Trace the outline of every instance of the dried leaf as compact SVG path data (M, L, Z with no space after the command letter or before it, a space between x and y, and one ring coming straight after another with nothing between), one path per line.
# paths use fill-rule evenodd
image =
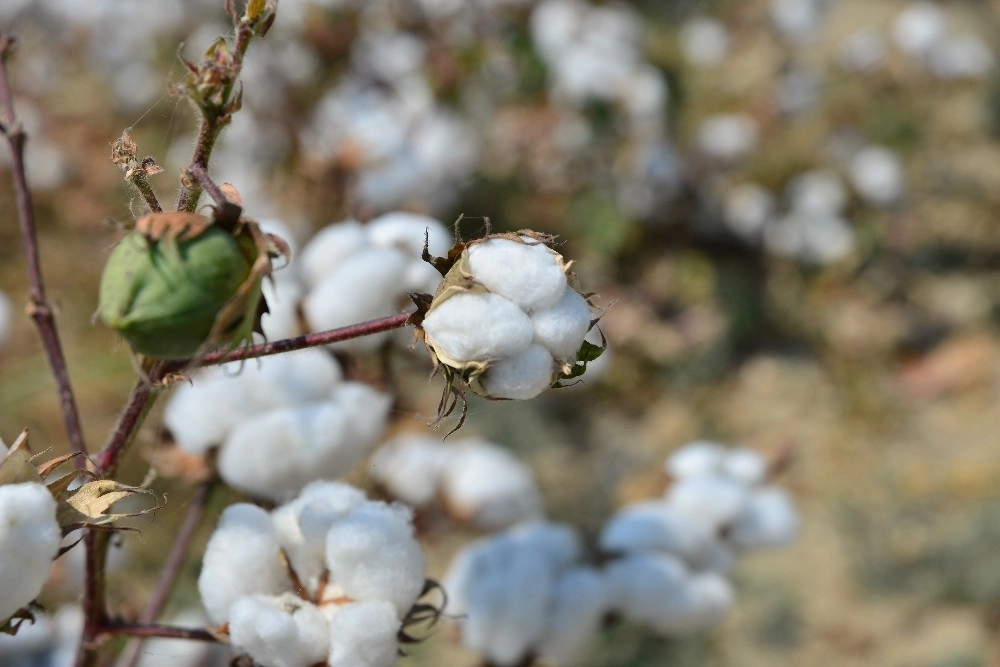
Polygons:
M28 446L28 433L25 429L13 443L0 465L0 485L30 482L43 483L43 479L31 461L32 456Z
M196 238L212 226L212 222L207 218L198 214L183 212L162 212L158 213L152 213L142 217L136 222L135 229L151 241L166 240L186 240Z
M50 460L38 467L37 472L43 478L47 478L57 467L66 462L81 455L81 454L77 452L66 454Z
M60 487L55 495L58 503L57 519L64 532L85 526L92 527L104 526L125 518L139 516L160 509L163 505L157 502L152 506L136 512L109 512L112 506L119 501L141 494L150 496L156 500L156 494L148 490L137 487L128 486L112 480L95 480L84 484L73 492L68 491L68 481L64 486L63 481L67 478L72 478L76 475L69 475L49 486L50 490Z

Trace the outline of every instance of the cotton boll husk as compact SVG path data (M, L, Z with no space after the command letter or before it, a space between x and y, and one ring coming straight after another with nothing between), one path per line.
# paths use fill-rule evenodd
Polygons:
M460 364L506 356L523 351L530 345L533 334L532 322L523 311L510 301L496 294L470 292L457 294L441 302L429 311L422 324L428 342L442 359Z
M248 654L258 663L266 667L308 667L323 660L329 651L331 637L328 621L316 606L289 592L279 597L258 596L246 596L235 601L230 611L229 630L230 641L236 651Z
M0 621L5 620L38 595L47 579L61 542L61 531L56 518L56 501L43 484L28 482L0 486L0 592Z
M229 507L222 513L219 522L206 547L198 582L198 590L209 620L217 626L229 621L230 606L241 597L253 594L276 595L291 589L291 582L281 561L278 538L269 514L255 505L240 503Z
M754 491L750 496L749 501L744 511L732 525L728 538L741 549L751 550L786 547L797 537L799 526L799 516L792 498L785 489L777 487L766 487Z
M687 444L673 452L666 461L664 468L666 473L675 479L680 480L719 472L728 449L721 444L712 441L698 440Z
M551 307L535 312L531 318L534 330L534 340L545 347L555 358L564 361L575 361L579 349L589 329L592 318L589 305L583 297L574 289L567 287L562 297Z
M618 512L602 529L599 541L602 551L609 553L628 553L636 551L661 551L674 554L692 564L705 557L709 549L711 535L704 525L679 512L661 500L632 504Z
M287 407L268 412L256 418L246 420L232 431L220 451L218 465L221 477L233 487L259 497L280 500L291 498L308 483L316 479L341 477L349 472L363 454L347 437L349 415L335 403L312 403L296 407Z
M667 503L676 511L704 525L712 532L729 525L741 514L749 499L748 487L743 483L721 475L705 475L678 481L668 489L666 496Z
M365 228L353 219L326 226L316 233L304 247L296 261L299 271L307 286L315 286L328 274L351 257L369 246L370 242Z
M860 196L870 203L879 206L889 206L901 198L905 187L903 171L899 158L892 150L879 146L870 146L858 152L850 162L850 176L852 184Z
M313 330L332 329L373 319L395 312L401 284L408 262L400 251L390 248L367 248L352 255L327 273L304 299L302 305L307 322ZM357 338L333 344L332 348L363 352L375 350L388 338L390 331L379 334Z
M740 447L728 451L721 461L720 472L749 485L754 485L762 483L768 475L768 463L765 458L755 451L744 447Z
M400 505L389 506L383 503L366 503L332 525L327 535L326 546L326 560L331 580L339 586L345 595L356 600L387 600L394 605L400 618L406 614L421 592L424 584L425 559L422 550L413 536L410 511Z
M567 281L560 257L544 244L531 239L521 242L506 238L490 238L482 242L470 245L465 252L464 269L473 275L474 279L492 292L506 298L523 310L530 312L554 305L562 296L567 285Z
M541 496L530 469L505 450L485 441L467 440L453 446L440 472L441 494L450 511L484 530L496 530L541 513Z
M316 481L306 486L295 499L275 509L271 515L280 541L288 556L291 566L301 581L313 595L325 571L326 535L332 524L366 501L364 493L344 483Z
M384 444L374 456L371 467L371 473L374 479L384 486L393 497L415 507L421 507L433 501L438 492L442 470L451 456L451 452L440 440L417 435L401 435Z
M543 345L534 344L523 351L490 363L486 371L477 378L485 395L494 398L518 399L523 400L532 398L551 386L555 372L554 358Z
M331 399L347 416L344 435L343 461L336 467L352 468L379 438L384 430L388 414L393 402L392 395L379 391L362 382L344 382L335 388L331 395Z
M429 253L435 257L445 257L455 241L441 222L428 216L405 212L393 212L375 218L368 222L366 228L370 240L373 245L381 247L396 247L404 253L406 257L412 260L420 259L423 252L426 232Z
M329 667L391 667L396 664L398 656L398 645L397 634L401 625L392 604L381 601L368 601L339 605L329 605L322 608L330 621L331 649L327 658Z
M259 415L261 411L284 407L291 407L325 400L341 385L342 371L339 364L325 349L311 348L284 354L270 356L244 362L240 376L232 379L244 385L248 406L254 408L252 415Z
M190 454L202 454L212 447L220 445L234 426L253 413L254 408L249 407L244 385L235 377L232 367L228 366L203 369L195 375L190 384L183 383L175 389L164 411L164 422L181 449Z
M549 617L543 638L537 650L545 661L558 665L578 665L578 659L587 642L598 630L600 622L608 606L607 586L601 573L591 568L577 567L562 573L556 582L553 593Z

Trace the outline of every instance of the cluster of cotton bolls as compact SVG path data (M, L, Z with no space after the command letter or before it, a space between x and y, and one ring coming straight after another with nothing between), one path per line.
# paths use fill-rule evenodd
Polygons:
M314 479L335 479L346 475L375 444L383 430L393 397L362 383L343 380L340 365L325 350L313 349L201 370L192 377L190 384L179 385L166 407L164 421L181 449L192 454L203 454L218 446L218 470L225 483L258 497L281 501L290 498Z
M400 435L385 443L373 458L370 469L372 478L382 486L390 496L418 509L428 509L438 502L451 517L482 530L497 530L540 515L542 510L541 496L531 470L501 446L474 437L445 443L439 439L414 433Z
M787 546L797 536L799 519L791 496L782 488L767 484L768 464L759 454L744 448L731 449L715 443L700 441L685 445L667 460L666 469L673 482L662 498L626 506L608 521L599 535L598 546L606 561L599 567L584 564L580 540L570 527L537 521L525 523L465 547L453 559L443 581L448 597L447 612L458 615L462 644L499 667L523 664L529 656L557 665L572 665L602 622L617 616L667 636L695 632L717 625L736 600L729 577L741 553Z
M396 662L398 647L397 636L409 611L424 589L424 555L413 535L410 511L402 506L368 501L361 491L340 482L318 482L307 485L297 497L270 513L252 504L234 504L225 510L206 548L197 587L211 624L227 627L231 646L265 667L303 667L324 663L332 667L389 667Z

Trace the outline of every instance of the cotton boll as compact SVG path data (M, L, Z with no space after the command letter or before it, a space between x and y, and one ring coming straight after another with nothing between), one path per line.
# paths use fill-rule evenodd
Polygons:
M413 260L408 265L404 273L403 280L403 286L407 292L413 292L429 294L434 294L442 280L442 275L434 266L422 260Z
M44 484L28 483L0 485L0 592L0 621L4 621L38 595L47 579L61 542L61 530L56 519L56 502Z
M542 345L557 359L564 361L575 361L578 352L589 329L592 318L589 305L577 291L568 287L561 298L551 307L535 312L531 318L533 326L535 342Z
M539 514L541 510L541 496L530 469L501 447L483 441L467 440L452 447L444 464L440 470L441 492L449 511L485 530L496 530Z
M231 366L202 369L192 379L191 384L182 384L175 389L164 411L164 422L181 449L190 454L202 454L212 447L222 444L230 430L241 421L251 415L244 386L235 376Z
M854 72L861 72L873 69L883 62L887 54L888 49L884 35L873 27L865 27L851 34L840 44L838 60L843 69Z
M688 594L690 601L691 615L678 624L673 624L676 631L687 632L702 630L719 624L732 606L735 600L735 596L731 584L726 578L715 572L704 572L694 574L689 583Z
M327 661L329 667L391 667L396 664L398 656L398 645L397 634L401 624L396 615L396 610L391 603L380 601L371 601L323 607L329 619L330 633L333 639Z
M721 472L737 480L750 485L761 484L768 475L768 462L757 452L748 448L740 447L728 451L721 463Z
M419 259L422 254L426 237L430 254L435 257L445 257L455 241L441 222L428 216L404 212L393 212L373 219L367 223L366 229L371 243L379 247L395 247L402 251L409 259Z
M896 202L902 197L905 188L902 166L896 153L886 147L870 146L858 152L850 162L850 176L852 184L860 196L870 203L879 206L888 206Z
M453 453L437 439L416 436L404 435L389 441L380 448L373 459L371 467L371 473L374 479L385 487L393 497L415 507L422 507L432 502L437 494L442 471Z
M248 654L258 663L268 667L308 667L323 660L328 655L331 638L327 620L317 607L288 592L280 597L250 596L239 598L231 608L229 626L230 641L236 651Z
M834 172L824 169L815 169L796 176L789 184L786 193L792 208L802 212L820 215L838 214L842 212L847 202L847 193L840 179Z
M302 333L299 321L298 310L298 304L301 299L304 290L295 277L287 271L278 270L270 280L266 279L261 284L262 292L268 306L268 312L261 316L261 327L265 336L270 340L279 340L296 336Z
M349 220L324 227L306 244L296 263L307 286L312 287L319 283L324 276L356 254L369 246L369 239L366 230L357 221Z
M676 555L689 563L694 563L705 557L712 537L704 525L679 512L660 500L633 504L618 512L602 529L599 540L600 548L607 553L629 553L637 551L661 551Z
M532 38L543 57L550 61L558 59L565 48L571 45L578 36L578 31L588 10L588 6L576 0L546 0L539 3L532 14L530 23Z
M421 592L424 584L425 559L420 547L412 535L411 514L400 506L390 506L383 503L367 503L334 524L327 533L327 565L332 581L339 585L345 595L356 600L386 600L393 604L400 618L406 614Z
M228 622L231 605L241 597L254 594L276 595L291 588L291 582L280 560L280 547L269 513L247 502L229 506L224 512L206 547L198 582L198 589L209 620L216 626Z
M392 395L378 391L364 383L356 382L345 382L336 387L330 398L347 416L344 434L344 454L351 452L352 463L345 461L337 467L353 467L379 438L384 430L389 411L393 402Z
M666 499L669 505L676 511L704 525L713 532L729 526L742 512L749 498L748 490L745 484L721 475L704 475L681 480L668 489Z
M725 58L729 47L729 40L728 33L724 25L717 20L709 17L697 17L686 22L681 26L680 39L681 49L684 56L688 61L695 65L707 67L720 64Z
M695 138L695 143L700 151L710 157L725 161L731 161L736 160L750 153L756 146L758 142L758 130L754 121L747 114L718 114L705 119L698 129Z
M764 225L774 211L774 198L769 191L759 185L750 183L736 186L726 193L723 203L723 219L729 228L743 238L752 241L757 240Z
M312 403L296 407L281 408L244 421L231 432L219 454L218 466L221 477L231 486L256 496L277 500L290 498L309 482L319 478L335 478L347 474L363 453L346 440L349 415L335 403Z
M582 549L579 538L572 528L567 525L535 520L520 524L511 529L505 534L505 538L533 553L536 557L546 559L554 569L566 568L581 557Z
M793 211L784 217L770 221L765 227L763 238L765 248L772 253L818 264L827 264L842 260L852 252L855 246L854 232L846 221L835 215Z
M675 620L688 612L682 602L690 574L680 559L669 554L638 552L615 560L606 566L605 574L609 593L609 606L631 620L648 624L658 624L666 620Z
M798 534L799 516L791 496L783 489L776 487L766 487L753 492L744 511L735 521L729 534L729 539L739 547L748 550L785 547L789 545Z
M569 665L578 664L578 659L588 640L598 631L600 622L608 606L607 586L602 575L592 568L578 567L562 573L554 585L549 618L547 622L544 637L537 648L538 653L548 662L558 665Z
M666 472L675 479L681 480L718 472L720 470L727 451L726 447L718 443L710 441L699 440L687 444L672 453L668 458L664 467Z
M399 288L408 263L404 256L397 250L389 248L381 249L370 248L353 254L326 274L303 300L303 311L310 327L314 330L331 329L369 320L395 312ZM387 340L389 331L381 334L353 339L334 344L330 347L360 352L372 351Z
M979 78L986 76L995 64L995 57L987 44L977 37L969 35L944 38L935 43L927 55L927 64L930 71L940 79Z
M798 42L804 42L810 40L818 31L825 17L825 0L771 0L770 14L773 23L786 39Z
M486 395L492 398L500 398L524 400L532 398L551 386L555 368L553 358L546 348L537 344L533 344L525 350L491 363L483 374L478 379Z
M937 3L923 0L919 0L909 4L896 18L892 25L892 36L897 46L904 52L912 56L921 56L927 53L947 32L947 19L944 12Z
M245 362L240 376L232 379L233 383L239 382L245 389L246 401L255 416L266 410L284 407L290 407L325 400L340 384L342 373L339 363L324 349L312 348L279 355L275 355Z
M438 355L460 364L502 357L523 351L529 346L533 335L532 323L528 316L512 302L501 296L494 294L469 292L457 294L443 301L430 310L422 324L428 343L434 347Z
M522 309L529 312L554 305L563 295L567 282L561 259L544 244L531 239L521 242L505 238L491 238L485 241L471 245L466 251L464 268L473 275L474 279L492 292L507 299Z

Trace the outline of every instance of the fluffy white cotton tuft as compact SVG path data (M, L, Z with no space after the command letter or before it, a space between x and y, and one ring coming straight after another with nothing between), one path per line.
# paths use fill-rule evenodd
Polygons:
M553 358L547 349L541 345L533 344L526 349L491 363L485 372L478 378L486 394L494 398L519 399L528 399L538 395L552 384L556 369Z
M391 667L396 664L398 653L397 633L401 624L391 603L379 601L368 601L324 608L330 622L331 648L327 659L329 667Z
M714 532L731 524L742 511L748 499L748 487L743 483L723 475L705 475L682 480L673 485L667 492L666 499L670 506L676 511L704 525Z
M470 292L458 294L443 301L429 312L422 324L428 342L441 356L458 363L487 360L515 354L524 350L530 345L533 335L533 327L530 319L524 312L508 299L496 294Z
M415 507L422 507L432 502L438 494L442 470L451 456L450 448L437 439L409 434L398 436L384 444L372 460L371 473L374 479L384 486L393 497Z
M328 621L317 607L289 593L277 597L257 596L242 597L233 604L230 612L229 629L230 640L235 650L248 654L258 663L267 667L308 667L323 660L329 652L330 636Z
M555 582L545 634L538 648L539 654L547 661L557 665L578 665L578 659L588 640L598 631L600 622L608 606L608 594L607 585L602 574L592 568L576 567L563 573Z
M366 227L369 238L374 245L381 247L395 247L402 251L408 258L425 264L421 259L425 243L425 234L428 245L428 252L435 257L445 257L453 244L454 240L451 235L439 221L428 216L406 212L392 212L370 220Z
M660 499L630 505L618 512L604 527L600 535L599 543L602 550L609 553L628 553L638 551L661 551L673 554L690 563L703 559L707 555L712 537L706 526L677 511Z
M349 220L324 227L313 236L296 259L296 264L307 286L312 287L319 283L326 274L368 245L367 233L357 221Z
M0 622L4 621L38 595L49 574L61 543L61 531L56 518L56 502L46 487L37 483L27 482L0 486Z
M467 263L464 268L474 276L475 280L492 292L504 297L522 309L530 312L554 305L562 296L567 286L566 276L557 255L544 244L531 240L520 242L505 238L494 238L471 245L467 251Z
M749 498L747 506L731 527L728 538L740 548L750 550L786 547L797 537L799 528L799 516L791 497L786 490L776 487L766 487L753 491Z
M589 305L579 293L572 289L566 289L560 299L552 306L534 313L531 318L534 329L534 341L542 345L557 359L564 361L575 361L579 349L589 329L592 318Z
M721 444L711 441L699 440L687 444L672 453L668 458L665 464L665 471L673 478L679 480L701 475L713 473L718 471L726 454L726 447Z

